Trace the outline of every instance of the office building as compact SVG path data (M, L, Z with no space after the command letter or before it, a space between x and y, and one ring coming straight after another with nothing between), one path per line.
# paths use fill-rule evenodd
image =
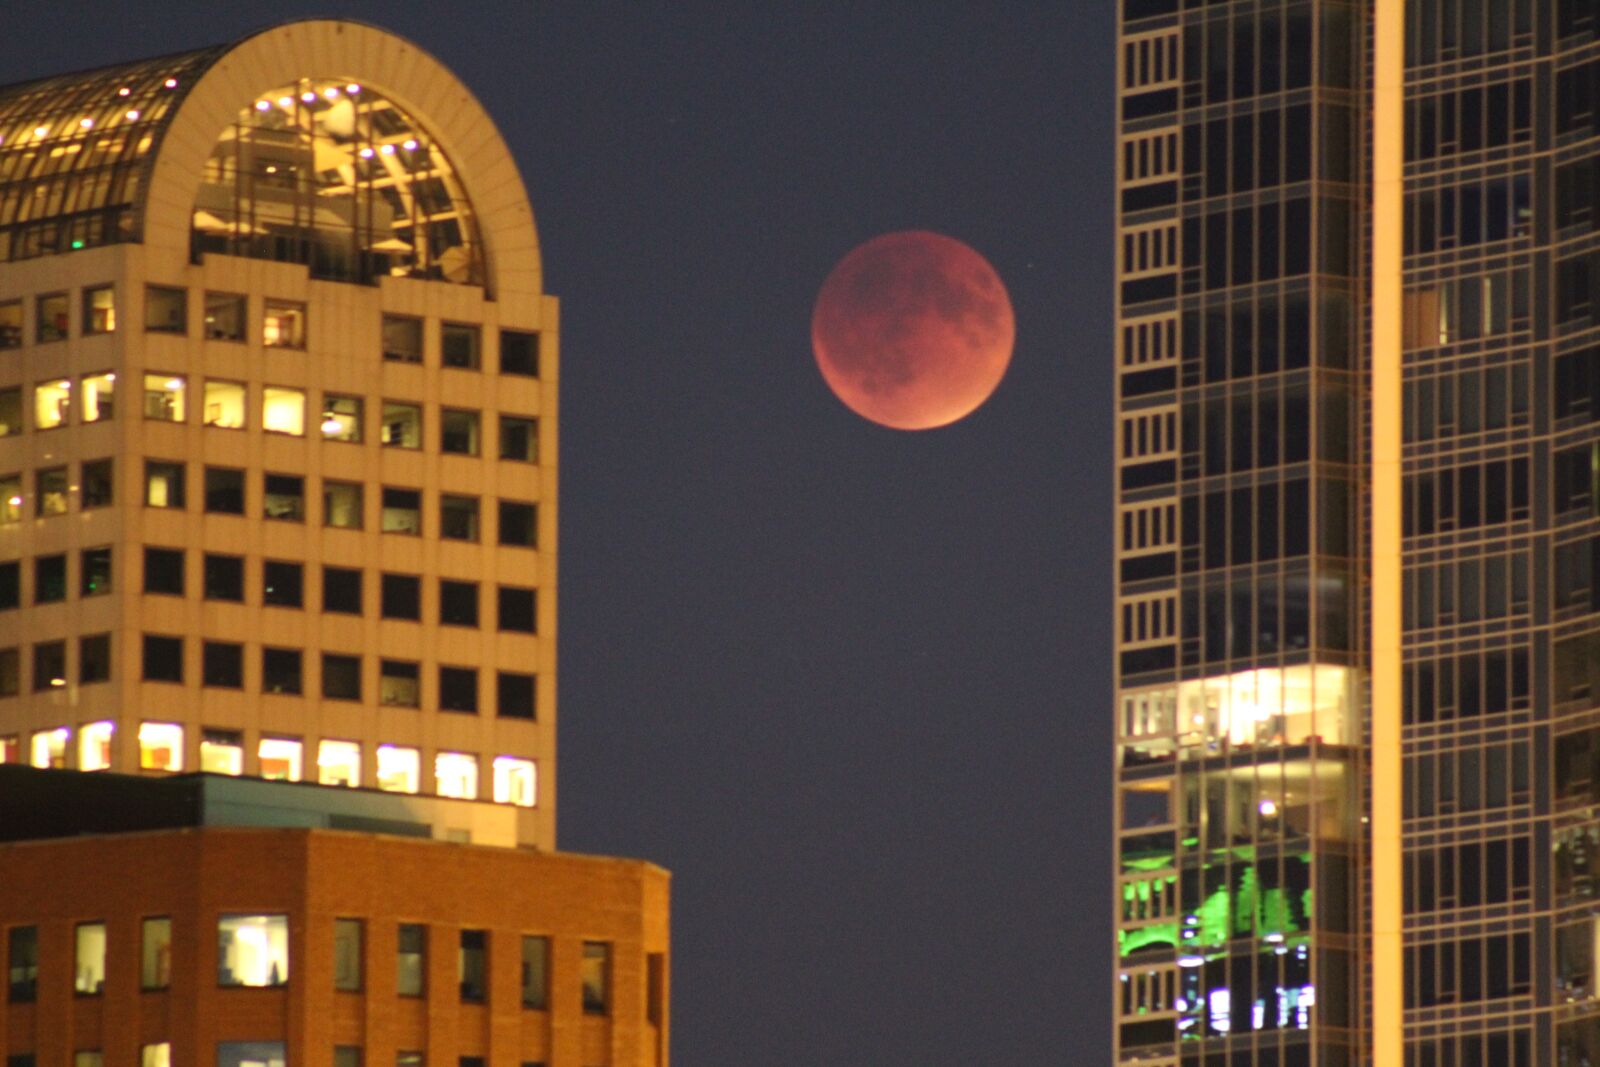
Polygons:
M507 803L520 809L525 843L554 847L557 303L543 292L535 222L511 154L466 86L407 40L352 22L306 21L266 30L233 44L0 88L0 762L160 775L195 770Z
M1268 0L1247 4L1123 0L1118 48L1117 844L1115 1003L1118 1062L1165 1066L1578 1067L1600 1063L1600 461L1600 14L1593 0Z

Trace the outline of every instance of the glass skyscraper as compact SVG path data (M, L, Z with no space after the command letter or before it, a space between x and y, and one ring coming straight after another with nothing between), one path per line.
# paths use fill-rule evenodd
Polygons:
M1154 1067L1375 1064L1379 1067L1600 1066L1600 326L1600 5L1593 0L1122 0L1119 46L1117 425L1117 1058Z

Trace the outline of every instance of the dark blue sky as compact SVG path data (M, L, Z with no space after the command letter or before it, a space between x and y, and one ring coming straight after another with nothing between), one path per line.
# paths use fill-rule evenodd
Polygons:
M5 0L0 83L214 43L287 18L331 14L368 20L411 38L457 72L494 116L524 171L543 245L547 289L562 298L560 840L565 849L649 857L674 871L674 1056L685 1067L1094 1063L1109 1056L1111 205L1114 4L1099 2L561 3L70 3ZM809 317L816 290L837 258L874 234L908 227L944 231L984 253L1009 285L1019 328L1012 370L985 408L951 428L909 435L863 423L828 394L809 356Z

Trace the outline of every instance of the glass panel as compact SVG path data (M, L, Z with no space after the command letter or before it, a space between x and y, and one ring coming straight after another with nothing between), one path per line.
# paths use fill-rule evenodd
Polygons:
M217 1048L217 1067L285 1067L286 1057L285 1043L277 1041L245 1041L241 1042L219 1042Z
M203 731L200 747L200 771L236 776L242 775L244 755L243 736L240 732L208 729Z
M548 976L549 942L547 937L525 936L522 941L521 975L522 1003L525 1008L542 1009L546 1007L548 999Z
M356 919L334 919L334 989L345 991L359 991L362 984L362 963L363 923Z
M244 427L246 422L246 386L242 383L225 381L207 380L204 386L204 402L203 421L205 425L228 429L239 429Z
M606 1014L609 1009L609 981L610 943L585 941L581 966L582 997L584 1012L590 1014Z
M147 1043L141 1046L140 1067L171 1067L171 1049L170 1042Z
M264 478L263 514L266 519L297 522L304 521L304 478L291 475L279 475L268 473Z
M157 420L183 422L185 415L185 379L180 376L146 373L144 377L144 418Z
M528 462L538 462L537 420L532 418L524 418L502 415L499 420L500 436L500 459Z
M419 665L413 662L382 660L380 672L380 704L385 706L418 707L420 703Z
M109 286L84 289L83 294L84 320L82 330L85 335L115 332L116 327L115 298L114 289Z
M22 343L23 310L21 301L17 300L0 302L0 349L20 347Z
M306 342L306 305L302 303L269 299L265 302L263 320L263 344L268 347L303 348Z
M25 428L23 410L22 387L0 389L0 437L22 433Z
M481 1002L487 998L487 937L485 931L463 929L459 934L458 968L460 997L463 1002Z
M40 383L35 386L35 428L40 430L58 427L70 421L72 397L72 382L66 378L54 381Z
M419 534L421 525L420 514L421 495L420 491L388 488L384 488L382 494L381 531L414 535Z
M421 410L419 405L385 401L383 405L381 443L386 446L414 449L421 447Z
M35 1001L37 991L38 947L38 932L35 926L18 926L10 929L7 940L8 1000L14 1003Z
M141 959L141 989L165 989L170 984L171 964L171 918L159 917L145 919L142 924Z
M235 341L241 341L245 339L246 299L241 295L206 292L205 297L205 336L209 339Z
M326 526L359 529L362 525L362 496L363 488L360 484L324 481L324 522Z
M43 295L37 299L36 340L41 343L67 340L69 325L68 297L65 293Z
M85 376L82 380L83 392L83 421L87 423L114 417L115 388L116 376L112 371L101 374Z
M184 473L184 464L154 460L146 462L146 481L145 502L147 506L165 508L185 508Z
M436 755L435 764L436 793L440 796L462 799L477 799L478 760L474 755L452 752L441 752Z
M115 727L112 721L100 721L83 725L79 731L79 749L78 764L80 770L89 771L108 769L112 763L112 744Z
M420 924L401 924L398 930L397 959L397 994L404 996L420 996L424 993L426 938L426 928Z
M479 451L479 414L474 411L468 411L447 409L441 412L441 451L446 453L470 455L477 455Z
M1279 668L1264 668L1181 683L1179 688L1180 726L1187 744L1198 732L1208 746L1301 744L1314 737L1326 743L1348 744L1352 722L1354 671L1341 665L1314 664Z
M141 769L177 772L183 770L183 726L171 723L143 722L139 730L140 758Z
M271 780L300 781L303 776L303 743L298 740L282 738L263 738L258 747L259 773L262 778Z
M357 397L325 394L320 429L325 440L352 442L360 442L362 438L361 428L362 418L362 400Z
M389 745L380 745L377 751L377 787L385 791L415 794L420 790L420 754L416 748Z
M21 520L24 498L22 492L22 480L20 475L12 474L10 475L0 475L0 525L17 523Z
M146 290L146 327L147 331L178 333L186 333L186 291L182 289L149 286Z
M494 761L494 789L493 798L495 802L527 807L535 806L537 797L536 786L536 766L533 760L509 756L498 756Z
M324 740L320 743L318 755L318 783L324 785L358 787L360 783L360 745L354 742L331 740Z
M263 428L269 432L303 436L305 431L305 414L306 394L304 390L274 386L266 386L263 391Z
M483 284L484 271L472 213L450 162L409 114L368 87L333 79L301 79L263 94L223 131L207 163L191 221L198 250L306 263L313 277L369 282L386 275L440 279L465 284Z
M104 923L80 923L76 928L74 989L78 994L97 995L103 992L105 979L106 951L106 928Z
M441 364L446 367L466 369L477 369L480 364L480 330L476 325L447 323L441 325Z
M224 986L266 987L284 985L289 979L288 923L286 915L268 914L224 914L218 919L218 984Z
M387 360L412 363L422 362L423 347L422 320L405 316L385 315L382 322L383 357Z
M37 768L51 768L60 769L66 767L66 754L70 731L63 726L54 729L33 733L31 740L31 765Z

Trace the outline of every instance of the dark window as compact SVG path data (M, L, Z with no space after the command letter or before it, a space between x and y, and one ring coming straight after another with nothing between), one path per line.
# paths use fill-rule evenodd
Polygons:
M536 632L536 590L532 588L500 586L498 590L498 626L500 630L532 633Z
M179 683L183 682L183 639L179 637L150 635L146 633L143 637L142 658L142 676L144 680Z
M112 551L110 547L84 549L80 556L80 596L88 597L109 593L112 588Z
M463 1002L482 1003L487 997L487 935L485 931L464 929L460 931L459 950L459 965L460 997Z
M501 545L536 547L537 515L535 504L501 500L499 504L498 538Z
M476 713L478 709L477 674L476 669L441 666L439 670L439 707L441 711Z
M502 330L500 334L500 373L532 376L538 376L539 370L538 333Z
M82 509L87 509L108 506L114 502L114 464L112 459L93 460L82 463L82 472L80 501Z
M474 541L479 540L479 502L478 497L440 494L440 538Z
M237 689L243 687L243 646L235 643L208 641L203 644L202 664L203 674L203 685L210 687L232 688Z
M448 625L477 627L478 623L478 583L441 580L439 584L440 601L439 606L441 624Z
M421 924L401 924L398 929L397 950L398 969L396 991L400 996L422 996L425 988L426 928Z
M186 293L185 289L147 286L145 308L145 330L157 332L185 333L187 328Z
M384 532L392 532L413 535L421 534L420 510L421 506L421 491L384 487L381 498L382 504L380 529Z
M205 508L206 512L243 515L245 508L245 475L242 469L207 467L204 472L205 484Z
M359 483L338 482L325 480L323 484L324 520L325 526L353 529L361 529L363 521L363 486Z
M44 294L36 299L36 342L43 343L66 340L68 336L69 322L69 309L67 293Z
M529 462L538 462L538 419L500 415L499 420L499 459Z
M40 469L36 474L36 514L40 517L44 517L67 514L68 509L69 482L67 466Z
M8 987L8 1001L14 1003L34 1002L37 994L38 964L38 932L35 926L19 926L9 929L7 952L9 982Z
M323 571L323 612L362 614L362 570L324 566Z
M78 647L78 671L80 684L91 684L109 680L111 667L111 651L110 634L102 634L80 636Z
M278 561L265 561L263 568L262 602L267 605L299 608L303 605L303 564Z
M242 602L244 598L244 561L242 557L225 555L205 554L203 570L204 599Z
M322 694L325 699L361 701L361 658L357 656L324 653L322 659Z
M20 657L18 648L0 648L0 697L18 696L20 690ZM6 743L0 741L0 746Z
M385 618L420 620L420 579L415 576L384 573L381 579L381 615Z
M420 707L420 669L418 663L407 661L385 660L380 661L380 684L379 703L384 706L403 707Z
M523 936L522 941L521 977L522 1003L525 1008L542 1010L547 1007L548 993L549 938L539 936Z
M411 363L421 363L423 354L422 319L395 315L384 315L382 321L382 339L383 357L388 360Z
M67 592L67 558L65 554L36 557L34 563L35 570L34 581L34 602L38 604L58 602L65 600Z
M14 609L20 607L21 573L21 565L19 561L0 562L0 610Z
M65 641L52 641L35 644L33 648L33 669L32 680L34 692L43 692L67 685L66 646Z
M299 476L267 473L264 478L264 489L263 512L265 518L278 520L300 522L304 520L304 478Z
M241 295L207 292L205 296L205 338L217 340L240 341L245 340L246 320L246 298Z
M181 509L186 506L185 481L185 465L180 462L147 460L145 466L145 505L152 507Z
M480 417L477 411L445 409L440 412L440 447L442 452L451 454L478 455L480 448Z
M302 654L298 649L264 648L262 652L262 692L292 695L299 695L302 691L301 674Z
M184 550L147 547L144 553L144 592L182 596L185 590Z
M496 715L505 718L536 719L536 676L532 674L502 672L497 674L497 692Z
M582 998L584 1013L589 1014L606 1014L609 1010L610 977L610 943L585 941L581 965Z
M441 332L441 362L443 366L466 369L477 369L480 364L480 331L477 325L442 323Z

